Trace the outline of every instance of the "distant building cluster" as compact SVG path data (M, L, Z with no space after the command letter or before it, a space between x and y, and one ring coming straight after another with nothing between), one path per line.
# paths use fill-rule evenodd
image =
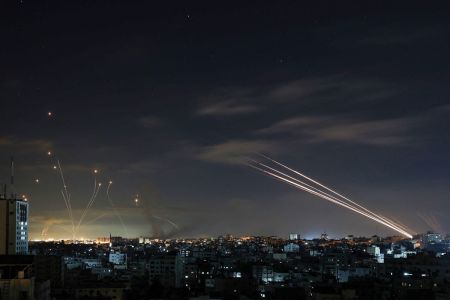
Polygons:
M302 239L299 234L290 234L288 238L248 236L244 237L222 236L215 238L181 239L156 239L148 237L129 239L116 236L101 237L93 241L28 242L28 202L15 199L0 199L1 242L0 271L0 299L208 299L387 299L450 299L450 238L441 234L430 232L407 239L397 236L382 238L375 236L369 238L350 236L340 239L332 239L325 233L314 239Z
M167 240L146 238L128 239L119 237L101 238L91 243L41 242L31 242L29 255L0 255L0 278L1 299L356 299L449 299L450 257L450 239L439 234L427 233L410 240L397 237L382 238L375 236L369 238L349 236L342 239L330 239L326 234L311 240L302 239L299 235L289 235L288 239L273 237L234 237L229 235L216 238Z

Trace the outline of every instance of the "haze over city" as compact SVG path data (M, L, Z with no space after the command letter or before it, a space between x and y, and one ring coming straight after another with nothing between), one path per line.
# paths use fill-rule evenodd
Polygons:
M411 234L429 231L447 233L449 229L450 138L449 133L450 20L447 13L439 8L424 10L413 7L390 10L380 6L340 4L307 5L297 2L274 6L269 3L242 3L238 5L210 3L179 3L175 5L145 2L127 5L119 1L23 1L0 4L0 32L3 40L0 49L0 94L2 114L0 132L0 183L10 184L10 157L14 155L15 183L8 191L28 198L30 218L30 239L72 239L74 225L78 228L76 238L94 238L102 236L197 237L224 235L286 235L292 231L308 238L318 237L324 232L333 237L399 234L394 230L352 211L283 183L248 166L249 159L261 158L261 153L306 174L373 211L408 228ZM70 197L71 211L65 206Z

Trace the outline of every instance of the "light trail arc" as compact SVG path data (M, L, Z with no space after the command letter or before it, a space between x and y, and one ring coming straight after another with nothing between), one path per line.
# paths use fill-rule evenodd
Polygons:
M379 214L377 214L368 209L354 201L346 197L334 190L328 187L316 180L300 172L289 167L284 164L269 157L261 153L256 153L260 156L288 170L293 173L298 175L323 188L339 197L360 208L367 212L376 216L382 219L387 222L393 223L396 226L406 231L409 228L407 228L401 224L399 224L394 221Z
M336 199L335 197L331 196L320 190L314 189L304 185L298 183L294 180L288 178L292 178L292 177L280 171L275 171L279 174L282 174L282 176L275 174L275 173L259 167L248 163L247 165L276 179L302 190L331 202L335 204L339 205L359 214L366 217L387 227L409 238L413 238L411 234L402 228L391 222L380 217L372 212L365 209L360 209L360 205L356 206L351 203L347 203L340 199Z

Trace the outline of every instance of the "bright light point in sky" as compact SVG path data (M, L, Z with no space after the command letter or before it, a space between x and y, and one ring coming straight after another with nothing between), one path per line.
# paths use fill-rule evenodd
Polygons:
M52 112L48 112L48 116L51 117L52 116Z
M57 168L55 164L53 167L53 169L55 169L56 171Z
M112 181L109 181L109 184L112 184Z
M52 154L51 151L49 151L46 153L50 156Z
M35 179L35 182L38 183L39 183L39 179Z
M97 174L98 172L97 168L96 170L95 168L94 173Z

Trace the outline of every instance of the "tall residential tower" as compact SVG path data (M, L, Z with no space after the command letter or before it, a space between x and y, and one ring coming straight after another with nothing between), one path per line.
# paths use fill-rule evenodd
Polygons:
M28 203L26 200L16 199L8 199L4 198L0 198L0 255L11 254L28 254Z

